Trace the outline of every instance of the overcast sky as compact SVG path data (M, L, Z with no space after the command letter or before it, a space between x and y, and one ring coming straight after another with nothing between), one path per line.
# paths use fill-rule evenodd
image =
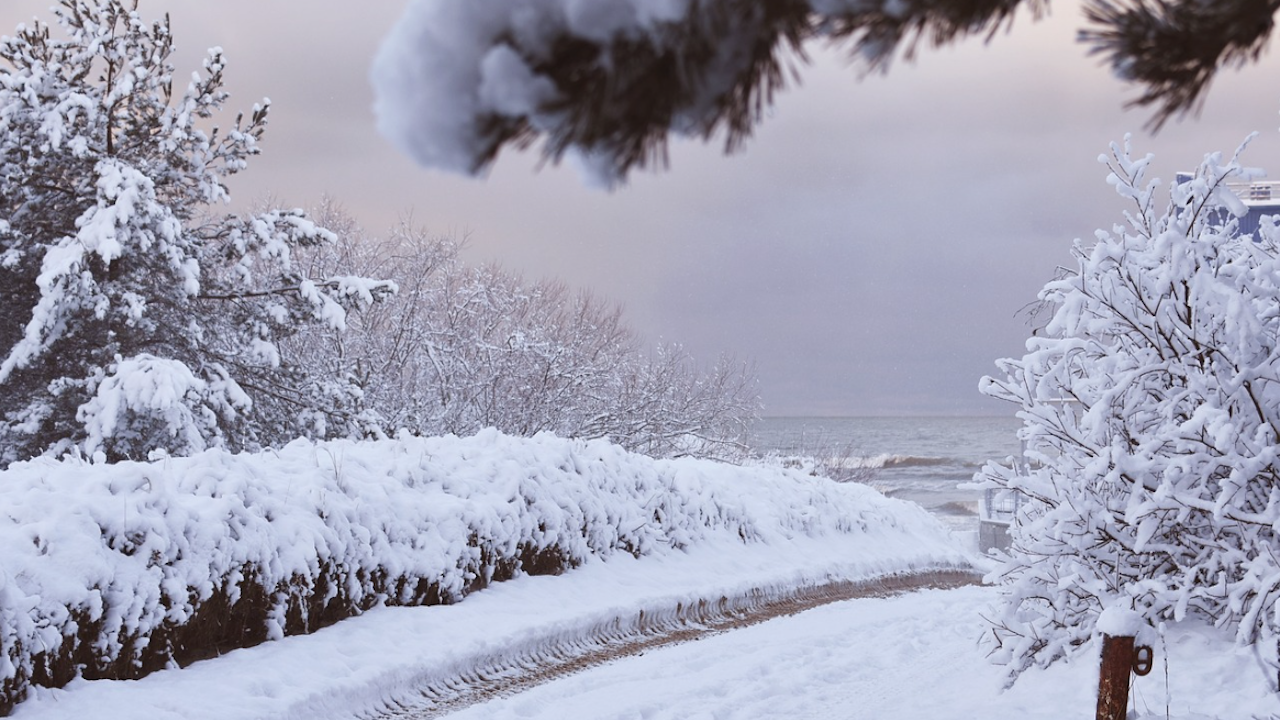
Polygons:
M1011 409L976 392L997 357L1020 356L1029 328L1017 314L1068 256L1071 242L1122 219L1123 204L1108 186L1097 156L1130 131L1137 149L1157 154L1157 175L1169 181L1176 169L1193 168L1207 151L1231 152L1250 131L1260 131L1245 160L1280 177L1280 68L1273 59L1218 78L1202 116L1169 125L1155 138L1143 130L1148 114L1121 108L1134 91L1115 80L1074 42L1078 3L1059 1L1054 16L1035 24L1024 13L1011 33L922 54L916 61L861 81L838 52L817 48L800 87L785 92L744 152L724 158L718 145L675 145L670 171L638 175L623 189L608 194L580 183L573 168L541 168L535 155L506 153L486 179L469 179L421 169L399 155L374 127L368 70L377 47L404 7L393 0L141 0L143 15L172 14L181 77L198 68L204 49L216 44L226 49L229 108L246 109L265 96L274 103L263 153L231 186L237 201L248 202L270 194L289 205L314 205L325 193L340 201L370 230L382 230L406 215L433 232L469 236L468 258L497 261L532 278L555 276L623 303L633 326L651 340L677 341L704 361L725 353L755 361L766 415L964 415L1009 413ZM50 0L0 0L0 32L36 16L51 20Z

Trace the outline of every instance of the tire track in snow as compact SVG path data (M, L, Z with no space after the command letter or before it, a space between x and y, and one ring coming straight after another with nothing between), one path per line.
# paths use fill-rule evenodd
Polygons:
M415 689L390 706L363 717L373 720L428 720L500 696L516 694L534 686L595 666L661 647L753 625L781 616L792 615L826 604L855 598L884 597L930 588L952 588L979 583L982 575L973 569L944 568L886 575L859 581L844 580L803 587L764 587L733 597L705 598L673 606L643 609L635 615L593 624L574 635L557 634L526 642L501 652L473 657L427 676Z

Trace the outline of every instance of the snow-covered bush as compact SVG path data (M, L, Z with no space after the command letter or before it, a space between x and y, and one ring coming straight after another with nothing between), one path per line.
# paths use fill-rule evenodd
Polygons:
M687 455L731 459L743 457L742 435L759 410L754 378L746 365L726 359L711 367L698 366L681 347L667 344L649 352L626 323L620 306L556 281L530 282L495 265L470 266L461 259L459 241L431 236L419 228L401 224L384 238L367 234L343 211L329 203L314 214L340 236L338 242L308 250L299 256L312 273L355 272L393 279L400 289L395 299L350 315L346 333L308 332L284 344L285 355L311 367L312 374L353 378L360 388L360 406L365 430L390 435L404 429L422 435L468 435L488 427L523 437L546 431L568 438L608 438L627 449L658 457Z
M448 604L487 584L522 574L547 574L616 554L659 555L706 543L782 543L793 537L856 536L873 548L896 547L896 556L924 566L966 566L965 557L938 523L917 505L889 499L864 486L843 485L793 472L734 466L702 460L653 460L602 441L571 441L544 435L525 440L488 431L477 436L321 443L299 440L271 453L233 454L219 450L147 463L93 464L83 460L38 458L0 473L0 715L34 684L61 686L77 676L126 678L286 635L308 632L382 603L396 605Z
M1209 154L1190 181L1172 186L1166 208L1157 208L1157 183L1146 178L1151 156L1134 159L1127 143L1101 158L1112 171L1107 181L1135 206L1122 226L1099 232L1093 244L1076 243L1077 268L1045 286L1040 297L1055 311L1049 324L1027 342L1027 355L998 362L1004 377L983 379L983 392L1018 404L1030 468L1024 475L1010 467L990 463L977 477L989 487L1014 489L1028 497L1012 529L1012 550L994 577L1004 583L1003 609L993 617L992 650L1017 674L1031 666L1051 663L1091 639L1100 612L1115 605L1135 609L1149 624L1195 617L1235 630L1238 642L1255 645L1266 662L1274 665L1280 618L1280 368L1280 238L1274 221L1264 220L1256 236L1240 234L1238 220L1246 208L1225 183L1258 176L1233 157Z
M298 211L269 210L250 217L207 217L208 208L228 200L225 178L245 168L266 127L267 106L258 106L226 132L201 129L224 105L222 53L215 48L179 95L174 93L173 40L167 20L149 24L122 0L64 0L56 10L64 39L40 22L0 41L0 296L7 311L0 318L0 465L50 451L104 452L109 458L144 457L153 449L185 454L213 446L248 448L283 442L306 430L300 413L342 414L331 398L354 394L342 382L307 378L279 360L278 341L306 323L342 326L345 309L384 293L389 286L356 278L306 279L290 263L293 250L332 238Z

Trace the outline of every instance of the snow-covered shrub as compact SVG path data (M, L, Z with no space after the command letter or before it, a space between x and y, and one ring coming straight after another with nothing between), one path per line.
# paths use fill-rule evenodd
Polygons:
M0 465L54 450L103 451L109 458L142 457L154 449L183 454L212 446L248 448L285 442L304 430L298 417L302 411L342 413L329 398L352 394L335 381L306 378L280 360L277 343L300 325L315 323L341 327L346 309L385 292L388 286L352 278L306 279L290 263L293 250L332 238L298 211L269 210L250 217L208 217L210 207L228 200L225 178L245 168L266 127L267 106L258 106L225 132L201 128L224 106L222 53L215 48L182 91L175 94L172 35L167 20L148 24L122 0L64 0L55 11L65 39L40 22L0 41L0 298L6 310L0 318Z
M175 662L182 664L231 649L316 629L379 604L451 603L490 583L521 574L553 573L614 554L658 555L709 542L778 543L793 537L860 536L872 547L895 547L924 564L966 564L944 529L918 506L888 499L866 487L839 484L793 472L740 467L702 460L653 460L608 443L565 440L546 435L524 440L488 431L477 436L321 443L299 440L269 454L233 454L219 450L147 463L92 464L83 460L38 458L0 471L0 706L0 715L32 684L63 685L74 677L135 677Z
M1280 347L1280 231L1266 219L1256 236L1239 234L1238 221L1246 208L1225 183L1258 176L1233 157L1209 154L1190 181L1170 187L1168 207L1157 208L1157 182L1146 179L1151 157L1134 159L1127 143L1101 158L1112 171L1107 181L1135 205L1122 226L1099 232L1093 244L1076 243L1077 268L1045 286L1040 296L1054 311L1050 323L1027 341L1027 355L998 362L1004 377L983 379L983 392L1019 405L1030 470L990 464L977 477L989 487L1014 489L1029 497L1012 528L1012 550L994 577L1004 583L1002 610L993 617L992 650L1016 674L1033 665L1047 665L1091 639L1100 612L1115 605L1134 609L1149 623L1195 617L1235 630L1238 642L1256 645L1265 661L1274 665L1280 605Z
M391 435L403 429L422 435L469 435L489 426L522 437L544 432L585 439L607 438L628 449L657 457L690 456L732 459L743 457L742 435L759 410L754 377L745 364L726 359L710 367L701 366L677 345L664 345L647 354L618 305L552 280L533 283L494 265L472 266L460 259L461 242L432 236L417 228L401 224L385 237L370 236L332 203L314 214L340 236L338 242L307 250L299 257L314 273L353 272L391 278L400 289L396 298L348 316L348 330L340 335L319 330L298 335L283 346L285 357L294 357L317 375L353 378L361 391L359 403L368 433Z

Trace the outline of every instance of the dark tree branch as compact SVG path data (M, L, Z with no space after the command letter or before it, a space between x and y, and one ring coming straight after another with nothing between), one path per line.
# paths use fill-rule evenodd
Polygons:
M605 40L578 36L565 26L532 41L512 28L492 41L516 52L537 76L555 88L532 115L486 110L475 116L473 128L480 140L472 170L484 170L507 144L522 149L543 136L545 158L557 162L569 151L579 152L620 181L635 167L666 166L668 137L677 134L708 140L722 133L727 153L740 147L761 120L775 93L799 78L797 67L807 61L803 44L817 38L851 46L854 62L863 72L886 71L896 58L912 59L921 46L945 46L975 35L988 39L1011 25L1020 8L1036 19L1048 12L1049 0L915 0L830 3L819 13L810 0L696 0L682 19L656 23L642 32L622 31ZM1123 78L1140 86L1142 92L1130 105L1155 108L1151 123L1157 129L1172 117L1197 110L1216 72L1256 60L1269 39L1280 0L1089 0L1084 10L1088 26L1078 36Z
M1156 108L1150 125L1157 130L1171 118L1199 110L1212 79L1223 67L1238 67L1257 60L1269 39L1280 4L1277 0L1134 0L1124 1L1091 0L1084 13L1092 27L1079 33L1081 41L1091 45L1091 52L1103 56L1119 76L1145 88L1129 106Z

